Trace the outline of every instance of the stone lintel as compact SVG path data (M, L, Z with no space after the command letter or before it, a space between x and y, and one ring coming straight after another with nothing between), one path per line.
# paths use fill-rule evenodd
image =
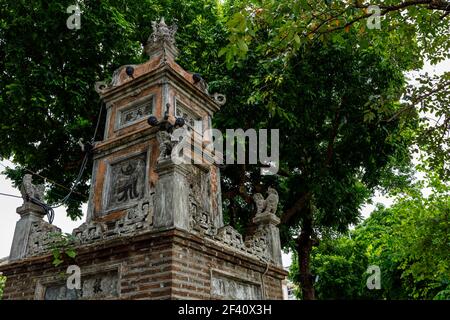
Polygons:
M178 173L185 175L189 175L191 172L190 167L189 169L190 164L175 164L169 157L169 159L162 161L158 163L155 169L155 172L160 176L177 172Z

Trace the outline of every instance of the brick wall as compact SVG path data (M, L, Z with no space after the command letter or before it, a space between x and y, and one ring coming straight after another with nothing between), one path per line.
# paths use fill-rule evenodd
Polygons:
M285 271L224 246L180 230L169 230L157 232L150 232L127 238L121 238L79 247L76 259L63 266L57 268L52 265L52 256L48 255L26 259L2 266L0 270L7 278L3 299L42 299L46 287L53 283L65 283L65 279L62 275L66 270L68 264L78 265L81 269L82 278L96 275L106 271L117 270L118 287L117 295L108 297L94 296L95 299L216 299L221 297L211 296L211 282L212 274L217 271L228 276L261 285L263 299L282 299L282 280L286 275Z

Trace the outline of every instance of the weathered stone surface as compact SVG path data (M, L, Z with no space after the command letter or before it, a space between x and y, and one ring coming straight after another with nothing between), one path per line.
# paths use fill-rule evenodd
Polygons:
M13 240L10 253L9 260L12 261L26 258L28 256L36 255L47 251L52 241L49 237L49 234L53 232L60 232L60 229L50 224L43 220L46 213L43 208L30 202L26 201L22 206L17 209L17 213L21 216L19 221L16 224Z
M143 102L136 105L131 105L131 106L120 111L120 115L118 118L118 123L116 127L121 128L137 121L143 118L147 117L152 113L153 109L153 99L150 97Z
M111 164L107 189L107 194L108 200L107 209L118 209L127 206L131 203L136 202L143 198L145 194L146 159L145 153L140 155L125 159L113 164Z
M178 299L183 298L206 299L278 299L282 298L281 281L287 274L281 267L281 251L276 211L279 197L274 189L269 189L267 198L255 194L257 210L254 220L256 231L245 239L237 230L223 223L219 169L209 163L177 164L172 161L171 155L173 148L187 141L175 141L171 133L177 117L184 119L189 132L200 132L210 129L214 112L218 111L224 99L214 100L208 92L208 87L202 76L184 71L175 61L178 51L175 45L175 27L168 27L163 20L153 24L153 33L145 47L151 59L143 64L123 66L116 70L110 84L98 84L96 88L107 108L104 141L94 143L92 154L94 162L86 222L72 232L76 240L76 263L82 270L82 290L67 290L57 275L65 270L53 268L48 250L52 243L48 234L59 229L43 221L44 211L38 206L26 204L18 211L22 216L16 227L16 233L9 263L0 267L8 278L5 294L5 299ZM186 152L191 156L202 155L205 148L202 139L194 137L194 149ZM26 194L39 195L39 190L31 185ZM146 123L150 113L159 121Z
M174 227L186 230L189 230L189 224L190 220L189 213L189 186L187 182L187 176L189 173L188 165L176 165L169 159L157 164L156 172L159 176L159 180L156 186L155 195L155 210L153 224L155 228L165 228Z
M81 278L81 287L79 290L75 289L68 289L66 283L51 283L42 285L41 296L37 296L36 298L44 300L82 300L93 299L97 300L102 299L111 299L119 297L119 279L117 271L103 272L84 276L82 273Z
M61 229L57 227L42 220L40 220L33 223L31 227L31 232L29 238L28 244L27 255L31 256L35 256L46 252L50 250L55 241L56 240L50 236L53 234L61 232Z
M174 60L178 54L178 50L175 45L175 34L177 30L177 25L167 26L163 17L160 22L152 22L153 31L149 38L145 47L145 51L148 55L151 58L163 51L165 52L164 54L169 56L169 58Z
M25 174L23 178L23 181L20 189L22 197L25 203L31 202L31 199L43 200L44 192L44 185L34 185L32 182L32 175L30 174Z
M157 162L159 163L165 161L170 160L173 148L174 147L176 143L172 139L172 135L169 133L165 131L158 131L156 135L157 136L157 140L159 144L159 156Z
M59 290L67 278L60 276L66 273L67 264L56 268L52 265L52 254L43 255L0 266L0 270L7 278L3 299L7 300L24 299L28 300L45 298L46 289L53 287L47 294L47 298L63 297L67 293L72 298L95 299L224 299L220 285L231 286L230 282L237 281L234 285L236 292L257 292L251 295L256 297L259 289L251 289L252 285L261 287L261 299L282 299L281 282L287 274L283 269L270 265L244 253L239 253L219 242L214 242L205 237L197 236L187 231L176 230L150 231L137 235L132 235L98 241L96 245L88 244L77 247L77 257L73 263L79 266L82 274L81 279L83 287L89 287L93 291L95 280L99 278L104 279L106 274L111 274L110 281L103 281L111 285L101 285L102 293L109 292L109 296L87 295L79 296ZM115 283L119 283L116 296L114 288ZM238 288L250 284L250 289ZM225 275L225 279L217 279L219 275ZM213 292L213 283L217 284Z
M266 199L259 193L257 193L253 196L257 209L256 216L261 215L274 214L276 213L279 200L278 192L274 189L269 187L268 190L268 195Z
M151 229L153 225L153 213L154 209L153 194L149 198L145 198L138 202L138 204L126 210L124 215L121 218L107 222L97 221L84 222L82 225L73 231L74 236L80 244L85 244L94 242L100 240L128 235L136 234L143 231Z
M211 280L211 293L212 297L217 298L231 300L258 300L262 299L261 288L261 283L254 283L217 272L213 272Z

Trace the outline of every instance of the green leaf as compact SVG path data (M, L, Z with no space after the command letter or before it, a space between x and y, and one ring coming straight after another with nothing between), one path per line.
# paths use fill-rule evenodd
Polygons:
M72 249L68 250L65 251L65 252L68 257L72 258L72 259L76 257L77 255L76 251Z

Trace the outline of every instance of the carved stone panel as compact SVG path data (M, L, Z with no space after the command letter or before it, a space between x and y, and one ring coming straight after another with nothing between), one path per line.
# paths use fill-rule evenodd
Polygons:
M199 133L203 133L202 130L202 121L201 117L195 116L192 112L188 111L190 109L179 101L177 99L176 101L176 107L175 114L177 118L183 118L185 121L186 126L189 131L195 130Z
M211 292L212 298L215 298L231 300L258 300L262 299L261 288L260 284L233 277L228 275L219 273L217 272L213 272L211 278Z
M111 165L110 169L108 191L108 200L107 209L114 209L124 207L137 202L144 197L145 193L146 161L146 154L140 154L140 155L132 157Z
M118 119L117 128L121 128L127 126L148 116L153 113L153 99L154 98L150 97L139 103L133 105L120 111Z
M111 299L119 297L119 283L117 270L113 270L111 271L98 273L89 275L81 278L81 289L68 289L66 283L60 283L45 285L44 288L44 293L43 300L70 300L99 299Z

